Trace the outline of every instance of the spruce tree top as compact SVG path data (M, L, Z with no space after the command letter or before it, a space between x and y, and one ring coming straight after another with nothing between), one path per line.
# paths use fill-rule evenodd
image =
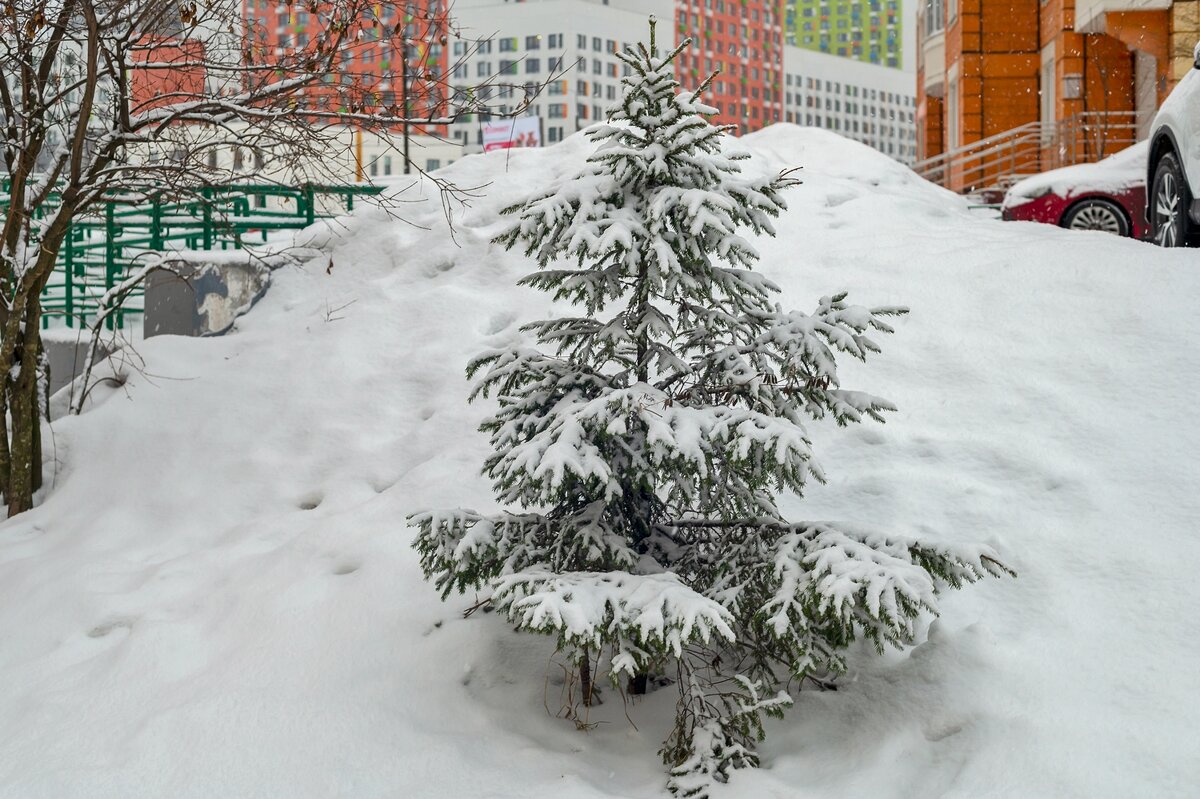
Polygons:
M583 271L546 271L529 281L578 302L591 315L603 310L610 301L624 297L634 281L645 280L647 293L632 300L718 304L725 298L746 294L765 298L768 284L741 273L716 270L715 261L748 268L759 256L736 229L747 226L755 233L775 234L769 220L786 207L779 193L794 180L746 180L736 163L745 154L721 155L721 137L728 129L712 125L705 117L717 111L699 101L711 78L692 93L681 93L670 64L691 41L687 40L662 58L654 53L653 21L650 47L640 43L636 53L617 53L628 67L621 105L613 110L607 123L594 126L585 134L599 145L587 168L542 195L504 210L520 215L520 222L496 239L508 248L521 241L543 269L562 256L574 257Z

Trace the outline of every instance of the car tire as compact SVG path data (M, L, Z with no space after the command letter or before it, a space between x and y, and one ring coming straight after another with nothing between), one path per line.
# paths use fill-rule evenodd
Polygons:
M1190 234L1188 212L1191 205L1191 198L1187 183L1176 155L1169 150L1161 155L1155 169L1148 211L1153 228L1153 240L1157 245L1167 247L1180 247L1186 245Z
M1130 223L1123 209L1112 201L1099 198L1090 198L1079 202L1070 208L1061 221L1061 227L1078 230L1095 230L1107 232L1126 237L1130 235Z

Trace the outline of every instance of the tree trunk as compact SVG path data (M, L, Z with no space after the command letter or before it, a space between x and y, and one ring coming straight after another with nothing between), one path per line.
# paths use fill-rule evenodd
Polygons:
M9 379L8 383L11 430L10 466L4 491L10 518L32 508L34 492L42 485L42 473L40 430L41 415L38 394L38 356L40 349L40 335L39 331L40 303L36 297L27 305L25 333L18 342L14 360L20 366L15 380Z
M582 702L585 707L592 707L593 701L594 679L591 670L589 649L586 647L582 649L579 665L579 670L582 689Z
M648 673L643 672L630 677L627 684L627 692L631 695L643 695L647 693L648 685Z

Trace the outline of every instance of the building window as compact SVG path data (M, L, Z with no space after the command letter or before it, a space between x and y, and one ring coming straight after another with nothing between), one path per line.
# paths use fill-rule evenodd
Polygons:
M531 35L525 37L525 46L526 50L536 50L540 49L541 39L541 35Z

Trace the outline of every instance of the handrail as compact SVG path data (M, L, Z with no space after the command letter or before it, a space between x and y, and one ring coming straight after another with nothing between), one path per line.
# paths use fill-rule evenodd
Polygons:
M1138 141L1136 112L1118 111L1092 111L1080 113L1052 123L1030 122L917 162L912 169L929 180L966 192L1006 183L1012 175L1034 173L1058 167L1097 160Z
M920 174L923 169L948 161L977 148L989 146L1015 134L1032 130L1041 130L1042 122L1030 122L1008 130L944 152L915 163L912 168Z

